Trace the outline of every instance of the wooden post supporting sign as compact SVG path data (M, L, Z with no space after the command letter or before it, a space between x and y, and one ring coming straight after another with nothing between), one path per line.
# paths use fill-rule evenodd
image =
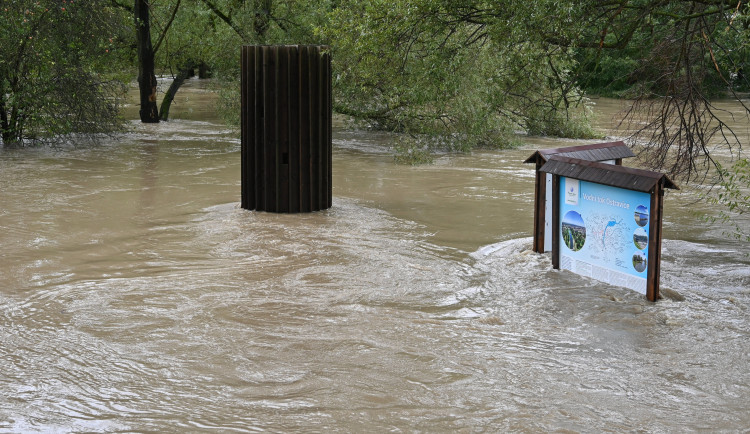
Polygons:
M562 156L592 161L603 162L616 165L621 165L624 158L630 158L635 156L628 146L622 141L600 143L570 147L538 150L527 159L524 163L534 163L536 167L535 198L533 252L542 253L551 250L550 244L551 232L549 200L551 201L550 175L540 172L540 168L553 156Z

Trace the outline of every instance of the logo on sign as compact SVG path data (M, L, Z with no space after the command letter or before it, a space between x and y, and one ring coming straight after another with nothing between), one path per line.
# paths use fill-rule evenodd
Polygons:
M566 178L565 183L565 203L569 205L578 205L579 197L579 180L575 179Z

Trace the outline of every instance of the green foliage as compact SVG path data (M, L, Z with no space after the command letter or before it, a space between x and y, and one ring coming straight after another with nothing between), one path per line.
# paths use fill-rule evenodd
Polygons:
M410 165L415 165L430 164L434 161L433 152L429 145L422 143L417 139L408 135L403 135L398 138L394 147L395 149L394 161L399 164Z
M219 81L215 81L215 90L218 94L217 105L216 109L219 116L227 125L231 127L237 132L239 132L241 119L241 94L237 80L224 79Z
M718 48L712 51L713 56L710 60L714 63L715 68L712 72L713 79L711 83L712 87L724 91L728 88L738 92L750 92L750 2L745 2L744 11L738 8L730 15L726 25L718 26L712 35L712 39Z
M539 110L528 112L525 121L526 130L531 135L562 137L581 139L593 139L604 138L591 125L589 121L589 116L591 116L591 109L582 103L578 110Z
M155 44L160 38L162 43L155 47L156 51L156 63L161 71L174 76L183 68L197 69L200 64L209 65L212 70L223 67L231 58L236 49L241 43L241 39L234 31L219 20L213 12L205 7L201 2L194 0L184 0L178 3L171 1L151 1L151 15L157 32L151 37ZM171 20L171 24L166 35L162 38L164 24Z
M196 13L202 14L204 22L197 28L211 33L195 34L191 40L205 40L211 56L202 56L214 72L215 84L219 97L217 108L219 114L226 123L239 128L240 106L240 46L255 44L323 44L315 30L324 25L328 17L328 13L334 8L335 0L313 2L301 0L251 0L240 2L233 0L216 1L202 0L193 0L201 4Z
M743 226L737 222L737 217L746 213L750 212L750 160L743 158L738 160L729 168L719 166L719 174L723 177L719 183L706 198L709 203L723 207L716 216L709 216L705 219L712 222L719 221L733 226L733 231L727 235L741 241L750 242L750 228Z
M209 65L220 89L220 110L234 123L238 122L240 44L328 44L333 48L334 110L366 121L377 127L406 133L403 151L466 151L476 147L510 147L517 133L585 138L598 136L591 128L583 90L655 101L675 101L673 107L689 107L676 113L699 114L700 122L679 122L672 111L653 109L645 115L658 118L644 127L645 141L666 150L652 161L665 164L670 147L684 153L687 168L708 148L707 140L724 133L705 130L716 123L710 112L705 117L706 97L728 90L747 90L750 65L750 6L747 2L711 1L614 0L610 1L542 0L531 3L519 0L330 0L315 2L299 0L151 0L152 36L160 72L180 77L196 65ZM119 78L132 79L135 51L131 0L5 0L1 12L4 25L0 28L0 97L4 143L83 132L109 131L117 126L112 95Z
M611 50L579 50L577 56L582 86L588 94L614 98L625 97L630 89L638 82L635 72L639 67L646 54L644 45L640 45L635 49Z
M722 95L729 91L748 91L750 87L746 74L750 67L749 3L732 1L699 2L687 0L664 2L656 0L619 0L605 4L590 3L590 13L581 18L581 35L576 45L576 57L581 84L587 92L604 96L628 97L632 98L640 96L645 92L654 97L672 94L689 82L697 83L703 95L710 97Z
M579 108L583 100L568 72L573 65L567 50L550 44L544 39L546 34L565 35L572 30L572 20L577 9L576 2L537 1L532 8L520 1L498 2L433 0L392 1L380 0L352 0L342 2L331 15L331 22L320 32L333 45L335 111L369 120L376 127L417 135L445 136L451 150L467 150L477 146L504 146L519 127L531 132L544 131L589 136L591 132L581 127L585 120L585 111L579 111L579 126L571 128L565 125L570 119L567 111Z
M664 171L687 182L694 180L701 182L709 177L716 164L711 152L718 146L740 151L743 144L727 122L725 112L710 101L718 96L735 98L743 115L750 115L750 108L737 92L750 88L750 81L746 72L750 66L750 19L748 2L726 0L706 1L615 0L606 2L585 1L585 13L580 15L579 34L566 44L575 51L578 67L573 71L586 90L633 99L621 121L631 142L639 144L641 157L652 169Z
M106 133L117 129L121 122L117 114L117 96L122 90L121 85L108 76L107 59L110 55L111 42L117 35L121 17L104 1L17 0L3 3L0 14L3 24L0 28L0 127L3 145L9 146L37 140L55 140L72 133Z

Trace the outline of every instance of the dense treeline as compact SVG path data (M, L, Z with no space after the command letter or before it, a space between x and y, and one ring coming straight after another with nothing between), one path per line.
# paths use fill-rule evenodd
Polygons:
M748 2L712 0L694 1L624 0L590 1L491 1L417 0L396 3L383 0L358 0L347 2L332 14L329 36L333 40L339 69L337 109L356 116L365 117L387 127L418 134L431 127L464 143L502 144L509 136L506 132L521 129L531 134L583 137L591 133L585 125L586 91L619 93L637 101L624 121L648 119L647 124L637 127L634 139L649 145L641 149L651 154L643 160L689 178L706 173L714 163L709 152L716 138L738 148L741 144L718 118L708 98L727 93L738 100L736 92L748 90L749 37Z
M233 80L237 75L239 45L254 43L293 43L317 41L314 30L323 26L332 6L325 2L248 0L0 0L0 136L3 146L21 146L32 142L65 140L76 133L76 140L118 130L122 125L117 106L126 84L137 79L141 93L140 117L143 122L155 122L168 119L170 104L183 81L196 70L206 74L210 68L224 79ZM163 96L156 88L156 73L174 78Z
M225 107L236 106L239 45L259 43L323 43L334 49L335 109L379 127L406 133L404 146L410 150L436 147L465 150L475 146L508 146L519 129L531 134L590 138L594 133L588 125L586 92L628 97L636 102L625 120L648 118L635 135L656 166L691 177L704 173L715 164L709 151L717 140L739 149L741 145L716 115L709 98L749 91L750 25L748 1L729 0L672 1L652 0L541 0L533 3L517 0L334 0L315 2L296 0L3 0L0 36L0 114L3 145L8 146L35 139L55 139L71 133L101 133L117 129L116 84L139 78L142 122L168 120L170 102L193 70L211 71L226 87ZM156 91L156 72L174 77L164 96Z
M231 118L239 113L239 46L243 44L329 44L334 51L334 109L372 125L404 133L397 149L410 158L427 156L432 149L467 150L477 146L509 147L519 130L534 135L589 137L595 134L588 125L587 94L626 97L634 102L622 121L631 125L633 144L653 167L690 180L718 174L719 194L710 199L732 212L750 211L748 165L744 157L731 167L721 166L710 153L717 146L729 147L737 156L744 144L722 120L711 98L733 98L743 109L745 119L750 114L744 94L750 91L750 3L746 0L502 0L324 0L316 2L297 0L0 0L0 138L5 148L40 141L78 140L116 131L124 124L118 113L118 101L126 84L138 78L142 122L167 121L170 104L185 79L197 69L202 77L212 73L221 87L220 110ZM156 73L173 78L164 96L157 92ZM738 227L736 236L750 239L748 232Z

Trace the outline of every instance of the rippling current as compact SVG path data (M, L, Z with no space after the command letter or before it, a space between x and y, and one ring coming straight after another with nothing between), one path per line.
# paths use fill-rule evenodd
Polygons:
M133 124L133 131L101 145L59 149L0 150L0 432L112 431L333 432L421 431L425 432L580 431L746 431L750 425L750 264L747 247L725 236L726 227L700 221L693 212L711 212L689 191L667 193L662 282L667 298L652 304L636 293L551 268L550 256L531 253L533 169L521 162L537 148L573 145L581 142L528 138L525 148L440 157L433 166L398 166L383 149L394 139L386 134L338 129L334 141L334 200L332 209L312 214L281 215L240 210L239 141L210 114L200 110L212 96L188 84L172 113L180 119L156 125Z

